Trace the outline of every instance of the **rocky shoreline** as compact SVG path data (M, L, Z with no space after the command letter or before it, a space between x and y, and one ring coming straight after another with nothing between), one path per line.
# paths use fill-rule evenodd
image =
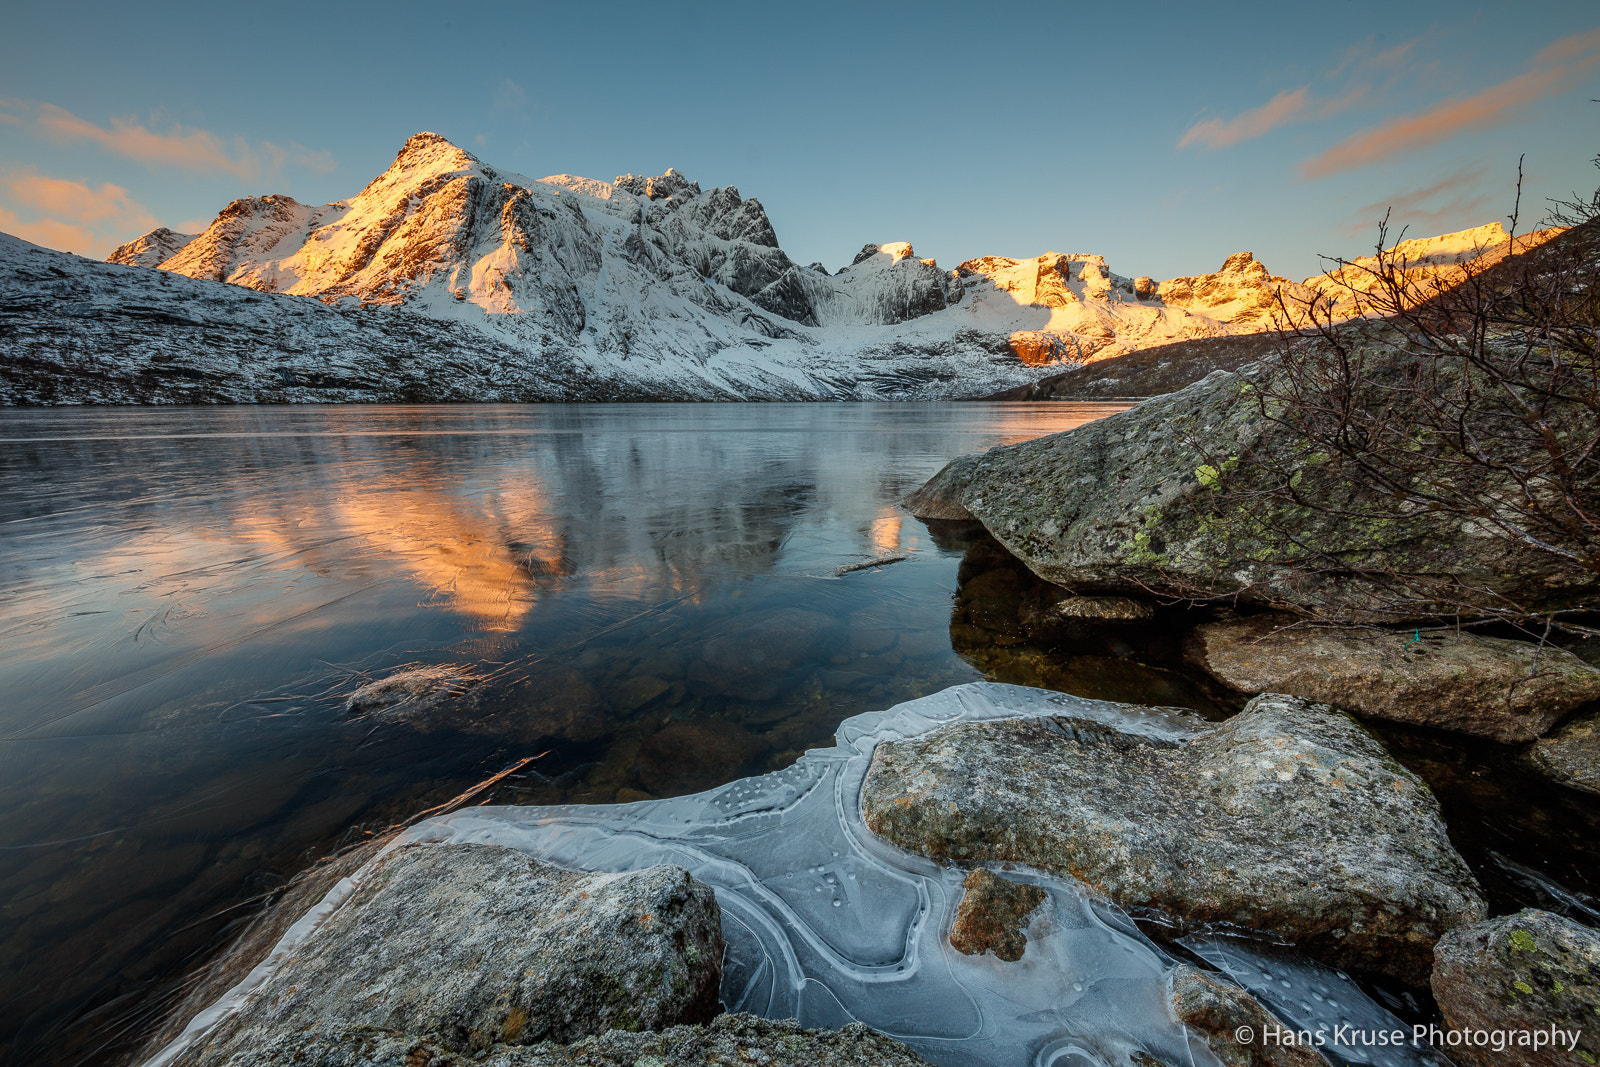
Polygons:
M1419 731L1440 746L1489 746L1585 804L1599 791L1600 640L1537 643L1491 632L1395 624L1370 580L1302 574L1257 557L1225 573L1227 600L1184 608L1217 533L1190 504L1221 475L1206 464L1206 439L1248 449L1272 435L1241 400L1260 371L1219 376L1071 432L955 460L907 502L944 544L965 546L950 628L953 646L984 672L1032 684L975 683L844 722L832 749L810 751L791 768L687 797L606 807L476 809L431 819L312 878L194 992L140 1057L151 1067L281 1064L797 1064L1022 1063L1260 1067L1331 1063L1594 1064L1600 1056L1600 912L1544 874L1549 907L1507 909L1463 853L1439 796L1383 740L1394 730ZM1469 576L1509 598L1585 604L1595 586L1458 520L1422 511L1397 528L1353 531L1316 515L1307 531L1436 582ZM351 710L379 716L397 698L446 713L462 687L396 676L354 695ZM1127 676L1128 703L1068 697L1075 670ZM705 660L735 689L771 683L747 661L710 646ZM1377 1054L1347 1032L1408 1034ZM1328 1042L1268 1039L1300 1033L1336 1035Z
M1048 871L1162 930L1166 1010L1191 1033L1196 1063L1295 1065L1331 1062L1314 1048L1234 1039L1241 1026L1305 1028L1227 971L1199 964L1183 946L1212 936L1292 942L1304 955L1437 1000L1441 1020L1454 1030L1577 1027L1599 1004L1600 933L1558 915L1534 910L1490 920L1474 877L1450 844L1433 795L1351 716L1305 699L1265 694L1219 725L1182 712L1073 701L1045 708L1020 699L1034 690L996 687L1017 713L946 722L910 734L895 729L864 747L871 761L854 796L864 825L892 844L965 874L937 938L994 969L1038 967L1059 917L1028 871ZM516 1064L756 1063L893 1064L924 1062L911 1046L860 1025L830 1029L716 1011L728 917L710 887L679 866L655 865L616 874L584 873L539 861L514 835L480 829L464 844L420 834L366 850L321 874L322 897L302 891L235 951L233 975L250 975L210 1005L176 1042L169 1031L144 1049L147 1064ZM1526 1003L1484 997L1468 975L1492 966ZM1169 1051L1129 1062L1176 1064Z

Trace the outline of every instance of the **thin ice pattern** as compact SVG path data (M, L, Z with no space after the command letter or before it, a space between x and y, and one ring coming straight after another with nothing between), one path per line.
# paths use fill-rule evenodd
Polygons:
M843 722L830 749L812 751L784 770L686 797L613 806L475 807L419 823L389 845L479 843L512 847L542 861L571 869L625 871L669 862L716 888L727 942L721 999L728 1009L834 1029L856 1020L907 1042L930 1062L948 1067L1126 1067L1140 1051L1173 1067L1221 1067L1202 1038L1179 1023L1169 1002L1172 959L1142 935L1125 914L1076 883L1027 869L1006 870L1007 877L1043 887L1049 898L1031 917L1025 954L1017 963L957 953L947 939L965 873L898 849L867 831L858 805L861 785L875 744L921 734L956 721L1069 715L1177 744L1203 725L1193 716L1172 709L1144 709L997 683L974 683ZM1264 964L1244 948L1197 942L1191 948L1267 1001L1297 1028L1331 1027L1354 1018L1369 1026L1403 1026L1349 981L1297 958ZM168 1062L211 1021L240 1008L278 960L313 932L317 920L308 915L250 978L229 993L146 1067ZM1410 1050L1389 1051L1345 1062L1400 1067L1433 1064ZM319 908L325 915L351 896L364 871L341 883ZM1302 998L1279 987L1289 975L1322 995Z

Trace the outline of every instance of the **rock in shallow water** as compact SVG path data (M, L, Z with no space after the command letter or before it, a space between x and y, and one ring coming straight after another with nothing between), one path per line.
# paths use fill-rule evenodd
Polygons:
M1171 975L1173 1010L1180 1020L1204 1035L1211 1050L1226 1067L1327 1067L1328 1060L1313 1047L1268 1041L1264 1036L1268 1027L1285 1027L1284 1023L1251 994L1216 974L1180 962ZM1243 1028L1249 1028L1249 1040L1240 1041Z
M1389 756L1353 718L1325 706L1271 693L1254 699L1242 713L1214 728L1196 731L1186 744L1163 743L1069 717L961 723L908 740L878 745L862 789L862 808L869 827L904 848L939 858L968 862L1015 861L1073 875L1125 907L1158 909L1189 923L1229 923L1274 932L1334 965L1424 984L1434 942L1449 928L1481 918L1486 908L1473 877L1448 840L1436 801L1423 783Z
M403 669L387 676L364 684L352 693L345 703L346 710L355 715L388 719L409 718L430 711L449 699L464 693L477 681L467 671L447 664Z
M1426 634L1374 630L1280 629L1294 620L1283 616L1269 615L1206 624L1193 630L1185 640L1185 659L1239 692L1282 692L1379 718L1459 731L1510 743L1536 739L1565 714L1600 696L1600 672L1563 649L1471 634Z
M351 1029L336 1032L285 1035L261 1047L244 1050L228 1067L278 1067L289 1064L323 1067L638 1067L703 1067L750 1064L760 1067L911 1067L925 1062L907 1046L857 1023L836 1031L803 1029L794 1021L769 1021L746 1014L725 1014L706 1025L680 1025L657 1032L637 1033L613 1030L567 1045L495 1046L480 1055L465 1055L430 1038L395 1032Z
M1563 785L1600 796L1600 712L1592 712L1576 717L1533 745L1528 752L1530 762L1542 774Z
M1002 961L1015 962L1023 957L1027 940L1025 931L1032 914L1047 898L1047 893L1039 887L1017 883L979 868L969 872L965 880L965 893L957 910L950 936L951 945L963 954L978 955L990 950Z
M1445 1045L1452 1057L1475 1067L1498 1067L1509 1062L1530 1067L1573 1067L1600 1062L1600 932L1549 912L1530 909L1452 931L1437 943L1431 988L1448 1025L1459 1031L1473 1030L1527 1032L1551 1028L1580 1033L1575 1050L1561 1047L1495 1049L1464 1041Z
M298 1035L337 1035L358 1030L427 1035L440 1048L469 1055L500 1043L567 1042L611 1029L642 1030L710 1019L717 1011L723 945L719 909L712 891L679 868L663 865L623 874L579 874L540 864L511 849L485 845L441 845L398 848L365 872L356 893L332 914L230 1015L172 1062L183 1065L222 1064Z
M785 608L752 620L736 618L727 632L714 636L705 642L700 657L688 671L691 680L716 692L740 699L764 701L774 698L784 690L784 675L828 639L838 623L833 618L818 612L797 608Z

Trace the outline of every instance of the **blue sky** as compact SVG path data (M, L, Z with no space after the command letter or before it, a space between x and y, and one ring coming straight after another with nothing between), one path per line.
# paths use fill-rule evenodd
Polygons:
M1363 253L1386 205L1418 236L1490 222L1510 212L1518 155L1526 155L1523 229L1543 216L1544 198L1600 185L1590 162L1600 143L1600 11L1592 2L1500 3L1340 0L1311 4L828 3L731 5L682 0L596 4L7 4L0 46L0 230L93 256L156 225L199 228L232 198L278 191L315 204L350 196L386 167L410 132L437 130L492 164L536 177L564 171L603 179L676 167L705 186L732 184L765 204L783 245L797 260L839 266L867 241L908 240L947 267L973 255L1102 252L1117 273L1163 277L1214 270L1228 253L1249 248L1275 272L1301 277L1319 270L1317 255Z

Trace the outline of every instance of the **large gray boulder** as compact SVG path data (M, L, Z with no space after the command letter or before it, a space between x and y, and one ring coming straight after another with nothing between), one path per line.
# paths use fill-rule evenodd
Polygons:
M1353 575L1361 568L1374 568L1419 588L1437 584L1441 596L1463 586L1531 607L1570 604L1600 588L1600 576L1451 514L1420 509L1404 521L1352 521L1350 514L1380 503L1320 454L1304 449L1296 490L1319 508L1258 501L1256 512L1229 525L1240 537L1231 544L1206 505L1213 486L1259 491L1267 482L1238 459L1253 452L1298 455L1285 431L1261 417L1252 392L1273 367L1269 361L1232 372L1217 371L1200 382L1066 432L956 458L904 502L919 519L975 519L1041 578L1078 592L1188 595L1197 589L1348 621L1394 621L1394 593ZM1299 541L1343 560L1347 574L1283 566L1283 545L1251 540L1248 530L1275 527L1296 531ZM1401 369L1399 359L1379 359L1374 364Z
M750 1064L762 1067L912 1067L925 1062L907 1046L857 1023L836 1031L803 1029L794 1021L768 1021L746 1014L718 1016L707 1025L679 1025L656 1032L609 1031L568 1044L542 1043L530 1046L497 1045L470 1055L428 1036L381 1030L351 1028L332 1032L286 1033L258 1046L242 1048L228 1067L280 1067L291 1064L313 1067L612 1067L722 1067L732 1064Z
M712 891L677 867L659 866L622 874L584 874L552 868L505 847L482 845L419 845L392 851L364 873L358 889L229 1014L172 1062L185 1065L225 1064L283 1041L362 1030L425 1036L440 1048L471 1055L501 1043L570 1042L611 1029L658 1030L675 1024L707 1021L717 1013L722 949L719 909Z
M1531 746L1528 752L1529 761L1536 770L1560 784L1600 796L1600 711L1577 716Z
M1293 619L1270 615L1210 623L1196 628L1184 641L1185 659L1239 693L1284 692L1373 717L1469 733L1510 744L1536 739L1573 709L1600 698L1600 671L1561 648L1471 634L1399 632L1370 629L1281 628Z
M1452 931L1436 944L1432 991L1448 1027L1466 1036L1440 1043L1455 1060L1474 1067L1499 1067L1510 1062L1526 1067L1579 1067L1600 1062L1600 932L1549 912L1530 909ZM1475 1039L1478 1033L1510 1032L1514 1035L1544 1031L1548 1041L1550 1028L1576 1035L1575 1041L1553 1041L1538 1049L1522 1044L1498 1048Z
M1433 944L1447 929L1482 918L1486 907L1471 873L1448 839L1435 797L1351 717L1327 707L1283 695L1258 696L1237 717L1194 734L1186 743L1161 742L1072 718L967 722L877 747L864 783L861 802L868 827L903 848L956 862L1014 861L1072 875L1126 908L1154 908L1189 924L1230 923L1283 935L1312 955L1344 968L1392 976L1418 987L1427 981Z

